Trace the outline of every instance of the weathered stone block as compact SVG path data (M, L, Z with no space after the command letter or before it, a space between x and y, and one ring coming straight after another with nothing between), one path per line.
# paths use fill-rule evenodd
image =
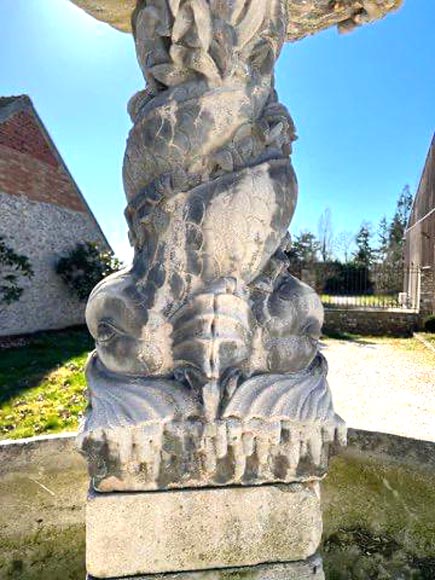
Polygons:
M87 507L87 569L89 574L99 578L111 578L119 576L205 570L256 565L267 562L285 562L303 560L314 554L320 542L322 527L318 483L286 485L269 485L244 488L240 487L137 493L90 494Z
M253 567L231 568L216 570L210 570L195 572L186 572L171 574L163 575L143 575L122 579L125 580L309 580L314 578L316 580L325 580L321 558L317 555L305 561L261 565ZM88 580L96 580L96 579L88 575Z

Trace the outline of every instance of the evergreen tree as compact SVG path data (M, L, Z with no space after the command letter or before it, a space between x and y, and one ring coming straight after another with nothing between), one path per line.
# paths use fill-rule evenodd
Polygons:
M365 224L363 223L360 228L356 236L355 240L357 248L355 252L353 257L353 261L355 265L368 268L372 264L374 256L374 251L371 245L371 233L369 224Z
M389 263L397 265L403 262L403 252L405 231L407 226L412 205L413 199L408 184L403 189L398 199L394 215L388 229L388 246L386 259L387 259Z
M290 270L294 272L299 272L303 269L309 267L318 261L318 257L320 249L320 244L313 233L308 231L304 231L295 237L287 254L290 261Z
M388 253L389 243L389 230L387 220L384 215L379 224L378 231L378 239L379 245L377 251L377 258L379 262L383 263L386 259Z

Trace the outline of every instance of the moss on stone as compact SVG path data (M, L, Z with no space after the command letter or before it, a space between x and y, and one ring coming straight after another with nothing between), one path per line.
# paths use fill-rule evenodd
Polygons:
M371 451L362 452L354 445L332 460L329 474L323 483L324 539L322 550L327 580L387 579L391 578L432 580L435 576L435 475L430 446L418 453L408 446L400 447L399 441L389 447L381 444L382 453ZM0 481L0 495L3 501L0 517L0 579L5 580L78 580L84 578L85 538L83 504L86 494L88 480L84 469L68 469L62 464L61 471L53 471L53 462L41 464L40 455L35 455L33 460L29 460L29 472L4 474ZM249 580L249 570L225 571L221 580Z
M0 579L5 580L76 580L85 578L85 527L77 525L64 529L54 528L45 529L30 536L14 538L15 540L0 538Z
M435 579L435 560L434 556L435 536L435 475L432 470L407 466L385 457L368 457L348 451L332 461L330 472L323 488L324 531L323 552L326 577L330 580L345 580L401 578L406 579Z
M383 534L374 534L364 529L342 529L326 539L323 545L324 568L328 580L364 580L368 578L376 580L395 578L403 580L412 579L433 580L435 576L435 557L429 557L419 558L403 549L394 539Z

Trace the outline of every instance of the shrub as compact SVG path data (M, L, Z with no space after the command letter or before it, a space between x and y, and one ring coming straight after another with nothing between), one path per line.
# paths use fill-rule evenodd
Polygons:
M434 333L435 333L435 315L430 315L424 320L423 327L425 332Z
M332 272L325 271L326 274L321 292L326 294L353 295L368 295L373 294L373 283L370 276L370 269L366 266L354 263L343 264L337 263L333 263L334 268Z
M55 268L56 272L80 300L86 300L94 287L101 280L114 272L118 271L122 266L121 262L114 256L112 251L105 251L101 250L98 244L88 242L77 244L67 255L59 259Z
M26 256L17 253L7 245L3 236L0 236L0 306L12 304L20 299L24 289L20 284L20 278L31 278L34 274L30 261Z

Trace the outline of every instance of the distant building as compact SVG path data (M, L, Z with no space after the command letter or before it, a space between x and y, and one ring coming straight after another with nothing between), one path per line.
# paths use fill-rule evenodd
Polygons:
M407 228L405 232L405 265L409 268L421 268L421 306L424 314L435 313L435 135L434 133L418 188L415 196Z
M3 309L0 313L0 335L12 335L70 326L84 322L84 304L77 300L54 271L54 266L58 259L79 242L96 242L106 249L110 246L34 108L29 96L0 98L0 234L6 238L6 243L17 252L28 256L35 274L32 279L23 283L25 290L19 301Z

